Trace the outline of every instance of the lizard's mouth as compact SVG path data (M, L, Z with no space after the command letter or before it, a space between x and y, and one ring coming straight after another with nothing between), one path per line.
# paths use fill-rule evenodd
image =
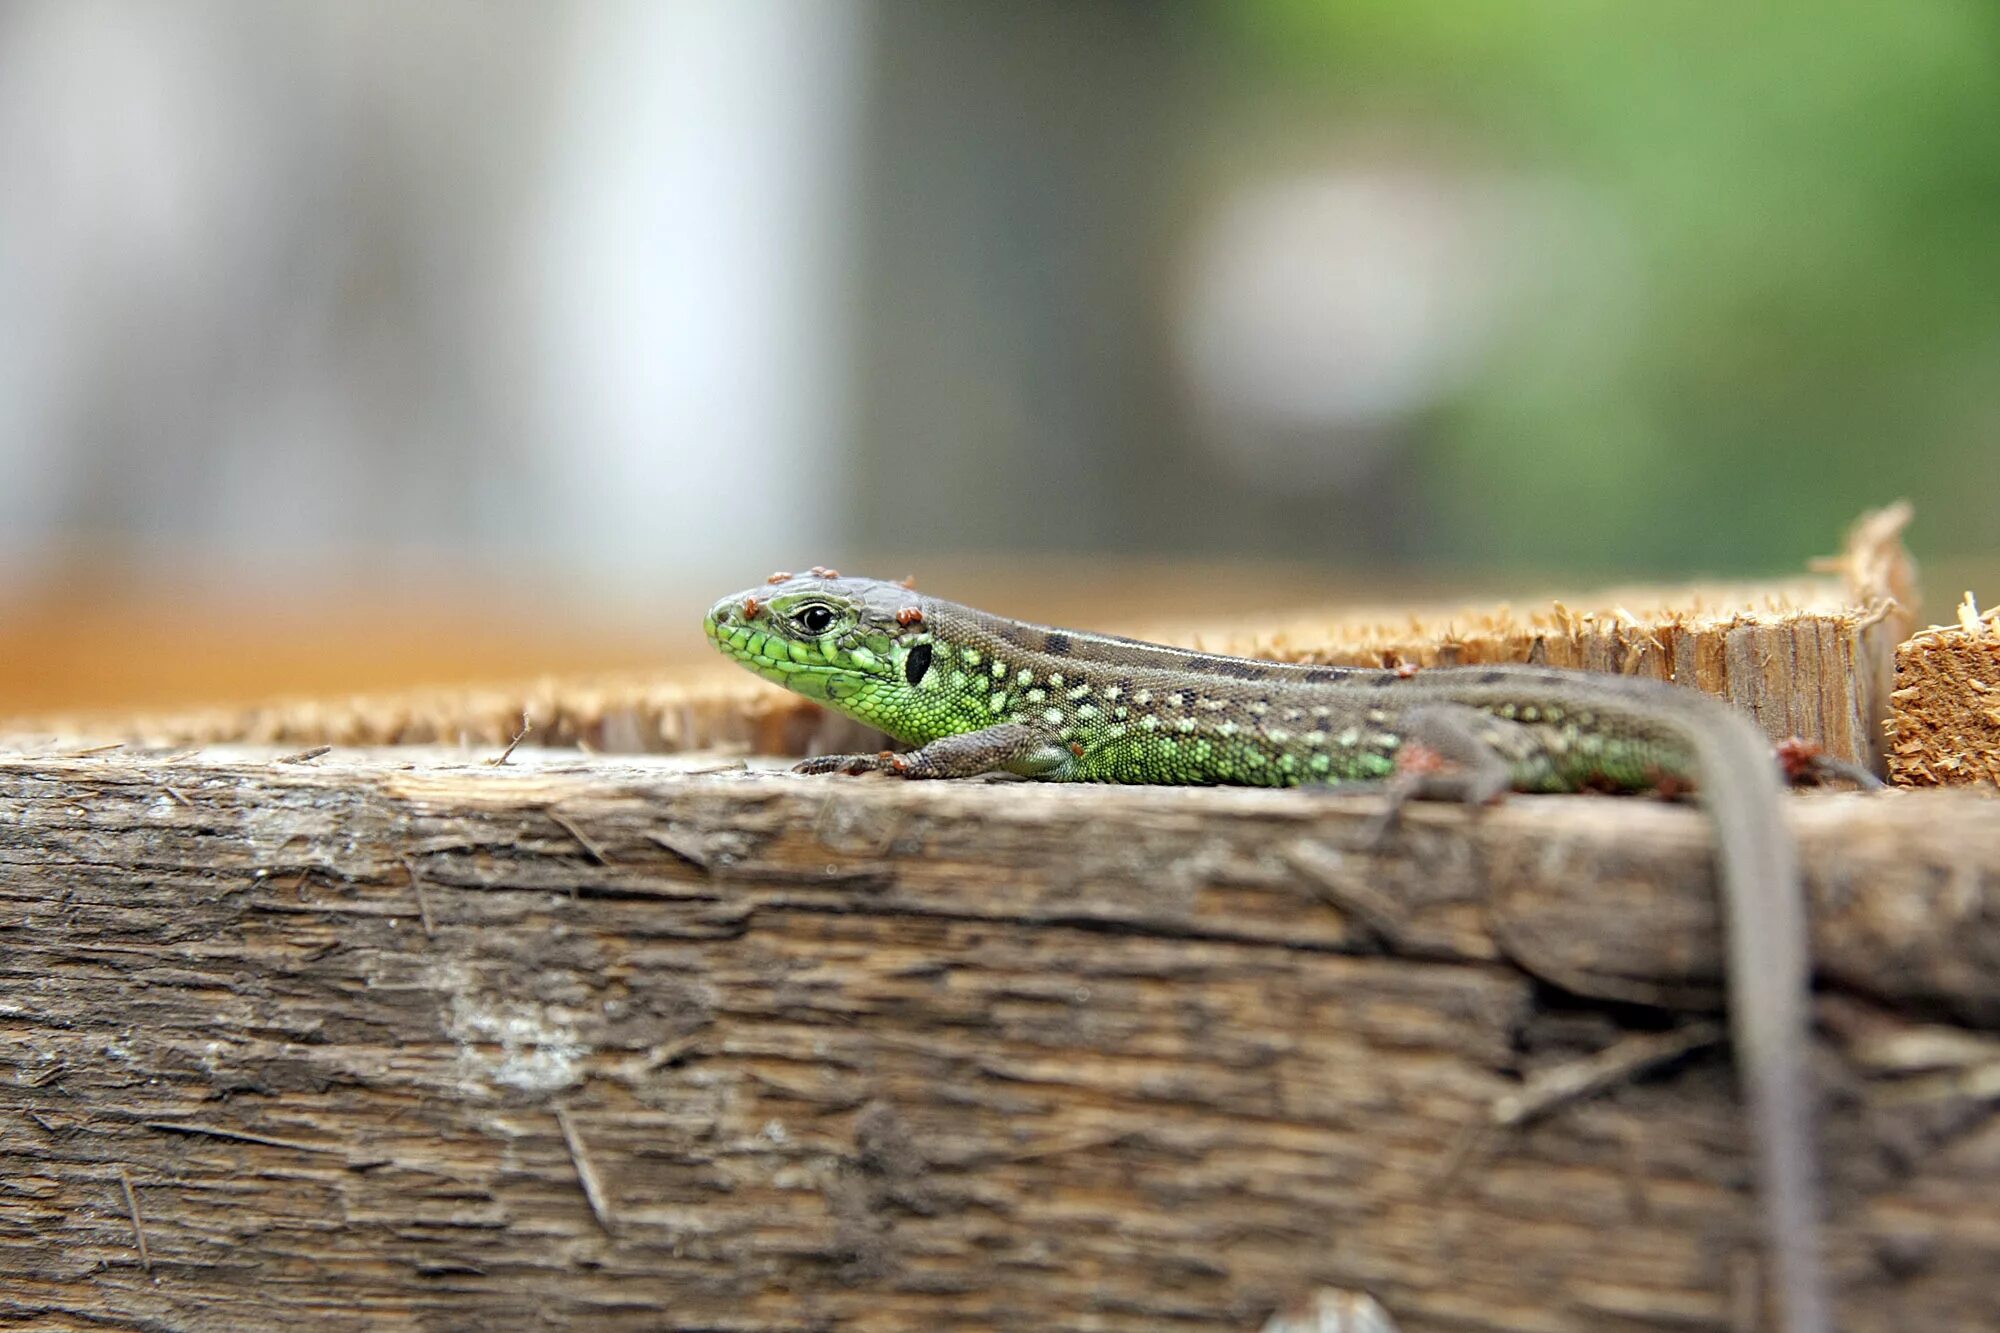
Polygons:
M720 619L712 611L704 622L705 632L715 647L727 657L779 683L789 683L787 678L800 669L800 664L794 662L787 641L780 635L737 620L733 622Z
M764 629L718 607L705 617L704 632L720 653L765 679L807 697L828 702L837 696L841 683L857 674L853 668L826 662L816 646L799 644L774 631Z

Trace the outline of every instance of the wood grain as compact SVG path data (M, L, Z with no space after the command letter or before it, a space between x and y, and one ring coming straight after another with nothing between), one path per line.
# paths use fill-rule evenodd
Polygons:
M264 1328L1245 1329L1322 1285L1373 1294L1406 1331L1721 1329L1756 1295L1755 1216L1727 1057L1704 1030L1720 963L1706 827L1695 810L1610 798L1528 798L1482 813L1420 808L1389 848L1361 845L1367 800L1284 793L810 780L667 760L606 761L523 751L501 768L434 751L344 752L283 764L272 751L112 752L0 754L0 1314L39 1327ZM1798 797L1789 810L1809 867L1830 1040L1824 1044L1835 1268L1851 1330L1992 1327L2000 1244L2000 1128L1989 1114L2000 1068L2000 808L1960 792Z

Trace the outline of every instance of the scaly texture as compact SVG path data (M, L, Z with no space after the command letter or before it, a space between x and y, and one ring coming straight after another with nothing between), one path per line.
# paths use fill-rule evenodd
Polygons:
M706 616L705 631L722 652L765 677L918 748L911 754L828 756L799 766L806 772L881 770L909 777L955 777L1002 770L1054 780L1282 786L1380 781L1404 769L1403 791L1484 799L1504 790L1559 792L1596 787L1699 786L1718 830L1730 956L1732 1030L1751 1111L1780 1317L1788 1333L1819 1333L1830 1326L1819 1268L1811 1100L1806 1070L1808 953L1794 848L1780 830L1780 780L1763 735L1744 717L1708 698L1659 682L1523 667L1481 667L1410 672L1286 664L1228 657L1007 620L885 582L815 570L720 599ZM1431 772L1440 756L1459 771Z

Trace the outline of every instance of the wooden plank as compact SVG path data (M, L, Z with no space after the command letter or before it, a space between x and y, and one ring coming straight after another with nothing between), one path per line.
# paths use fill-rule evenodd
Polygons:
M663 761L590 761L521 749L504 768L422 749L273 763L275 752L0 754L0 1311L25 1322L151 1321L165 1327L510 1327L1247 1329L1319 1286L1371 1293L1406 1331L1723 1328L1756 1292L1755 1227L1737 1100L1709 1015L1719 963L1706 826L1694 810L1614 798L1521 798L1487 813L1421 808L1387 849L1361 845L1368 801L1302 793L809 780ZM2000 828L1991 804L1960 793L1798 797L1787 809L1811 876L1826 1022L1833 1258L1849 1330L1983 1327L2000 1252L2000 1167L1989 1110L2000 1062Z

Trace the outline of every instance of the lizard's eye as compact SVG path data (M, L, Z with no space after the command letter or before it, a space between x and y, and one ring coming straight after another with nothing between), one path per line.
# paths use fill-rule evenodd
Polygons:
M825 633L833 624L835 617L833 610L824 604L810 603L793 612L793 620L809 634L818 635Z

